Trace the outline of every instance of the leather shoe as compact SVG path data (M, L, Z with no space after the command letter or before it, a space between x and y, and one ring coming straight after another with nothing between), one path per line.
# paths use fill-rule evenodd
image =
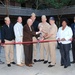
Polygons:
M17 64L17 66L20 66L21 67L25 65L21 64Z
M40 59L37 61L41 62L45 60L44 59Z
M67 68L69 66L64 66L64 68Z
M7 64L8 67L11 67L11 64Z
M61 66L64 66L62 63Z
M32 64L26 64L26 66L31 67L32 67Z
M47 67L54 67L56 65L50 65Z
M47 62L50 64L52 62Z
M29 64L29 67L33 67L32 64Z
M44 65L45 64L49 61L44 61Z
M38 62L38 60L34 59L34 62Z
M75 63L75 61L70 62L73 64Z
M17 64L15 62L11 62L11 64Z

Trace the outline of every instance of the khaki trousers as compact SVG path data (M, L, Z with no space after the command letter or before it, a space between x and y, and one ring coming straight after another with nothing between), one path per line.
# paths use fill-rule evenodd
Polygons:
M56 48L57 42L49 42L50 55L51 65L55 65L56 61Z
M47 43L44 43L45 55L45 56L44 60L47 61L48 61L49 57L49 42L45 42Z
M49 42L45 42L47 43L40 43L40 58L46 60L44 61L48 61L49 57ZM45 54L44 52L45 49Z
M7 64L11 64L9 63L13 62L14 58L13 56L14 54L14 50L13 52L14 48L14 45L5 45L4 47L5 51L5 55ZM14 41L11 41L5 40L5 43L12 43Z
M44 59L44 43L40 43L40 58L41 60Z
M37 59L37 43L34 43L33 46L33 59ZM37 41L36 37L33 37L33 42Z

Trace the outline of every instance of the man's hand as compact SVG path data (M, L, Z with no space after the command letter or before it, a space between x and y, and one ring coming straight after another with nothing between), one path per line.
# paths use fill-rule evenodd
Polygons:
M46 33L45 38L50 38L53 34L47 34Z
M48 35L48 33L44 33L46 34L42 37L46 38Z
M62 38L61 41L66 41L66 39L64 38Z
M70 37L69 41L73 41L72 37L71 39Z
M57 40L59 43L60 39L60 38L58 38Z
M1 46L5 47L5 44L1 44Z
M12 40L12 43L16 42L14 41L16 40Z
M41 31L37 31L39 32L36 32L36 35L41 33Z

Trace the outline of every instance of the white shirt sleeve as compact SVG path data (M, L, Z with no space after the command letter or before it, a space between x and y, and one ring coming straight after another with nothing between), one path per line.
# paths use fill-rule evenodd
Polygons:
M69 26L67 34L65 37L66 41L67 41L72 38L73 35L72 30Z
M22 41L21 40L21 36L19 28L19 25L15 25L14 28L15 38L17 39L14 39L18 42Z

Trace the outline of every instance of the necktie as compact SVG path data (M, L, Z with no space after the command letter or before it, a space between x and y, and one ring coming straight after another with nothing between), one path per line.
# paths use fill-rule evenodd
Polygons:
M31 27L30 26L30 31L32 31Z

